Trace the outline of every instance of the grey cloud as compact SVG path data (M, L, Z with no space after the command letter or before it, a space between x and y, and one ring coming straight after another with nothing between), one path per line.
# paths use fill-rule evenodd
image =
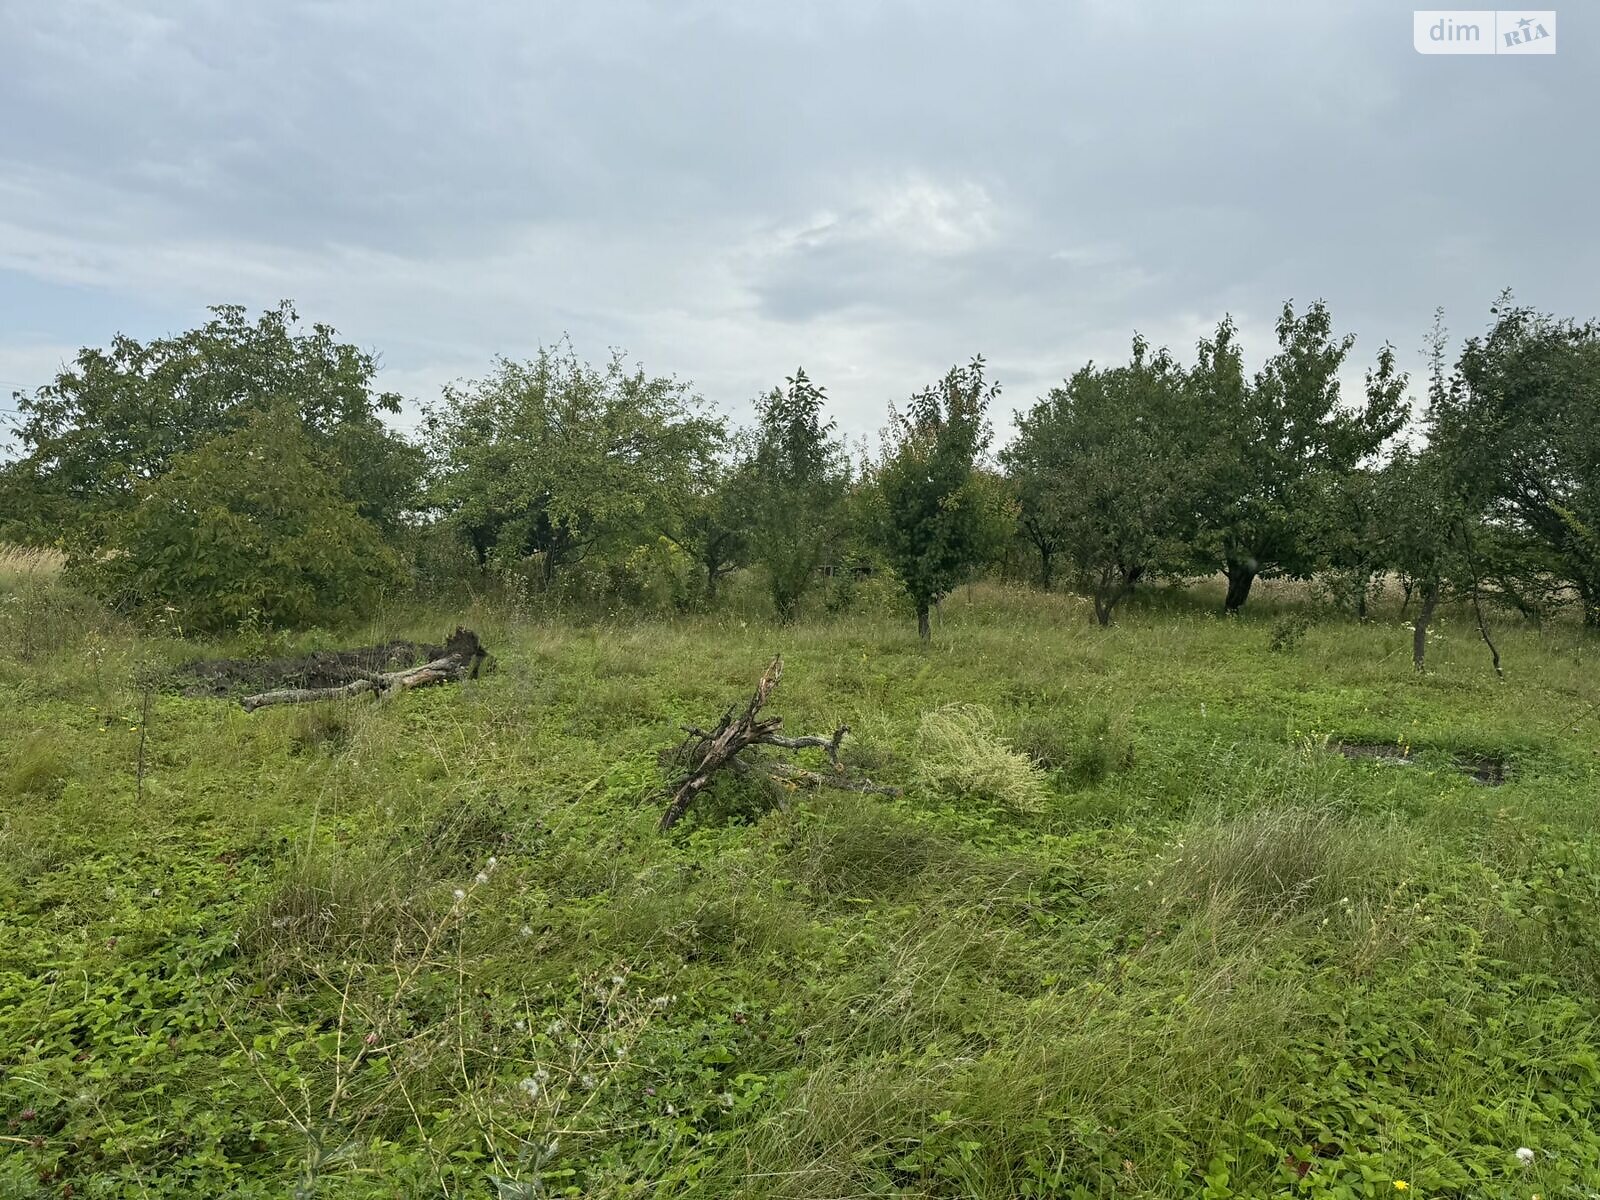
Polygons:
M1281 299L1326 297L1367 358L1386 337L1412 356L1435 304L1465 332L1506 283L1536 304L1586 315L1596 310L1595 158L1575 142L1571 123L1594 106L1599 27L1565 10L1553 59L1421 58L1410 47L1410 7L1392 3L993 4L817 3L430 4L365 0L244 6L213 0L62 0L0 7L0 111L22 116L0 127L0 361L30 361L16 347L106 340L108 311L124 305L131 333L229 299L264 305L284 296L383 353L395 379L420 394L497 352L519 355L568 331L585 354L620 344L652 368L685 375L732 408L803 361L829 388L847 429L875 429L887 404L978 349L990 356L1014 406L1091 357L1120 356L1134 327L1183 350L1225 310L1234 310L1258 355ZM76 321L60 300L74 289L95 295Z

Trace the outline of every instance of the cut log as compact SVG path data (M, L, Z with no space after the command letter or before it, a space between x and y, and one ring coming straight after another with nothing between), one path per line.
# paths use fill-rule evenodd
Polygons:
M243 697L240 704L248 713L267 706L310 703L324 700L347 699L370 692L380 700L411 689L476 678L487 655L475 633L459 626L446 643L446 654L432 661L414 667L388 672L372 672L352 668L352 681L338 686L315 688L284 689Z
M838 758L841 744L850 728L841 724L831 736L811 735L791 737L781 734L782 717L760 717L782 677L783 665L780 655L769 665L741 714L736 717L737 706L731 707L712 731L689 727L687 740L670 756L688 772L673 791L660 823L662 831L671 829L681 818L695 798L709 786L719 771L726 768L742 774L756 773L788 787L831 787L893 795L900 790L846 777ZM740 757L742 752L764 745L788 750L818 748L826 751L833 773L824 775L786 762L768 762Z

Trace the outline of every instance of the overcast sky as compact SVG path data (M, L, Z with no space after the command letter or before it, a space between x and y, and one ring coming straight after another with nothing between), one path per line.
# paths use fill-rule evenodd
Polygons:
M78 346L191 328L214 302L265 306L284 298L382 357L384 384L415 400L568 333L586 358L618 346L653 371L689 378L732 414L800 364L827 387L844 430L876 431L888 404L981 351L1005 387L998 423L1087 360L1123 356L1133 329L1184 351L1226 310L1236 315L1256 362L1282 300L1326 298L1364 366L1387 337L1412 367L1437 304L1456 333L1476 331L1502 286L1540 307L1583 317L1600 313L1600 169L1592 127L1600 94L1600 27L1589 4L1560 10L1556 56L1419 56L1412 47L1412 5L1374 2L1259 2L840 3L323 0L245 5L233 0L0 0L0 388L37 386Z

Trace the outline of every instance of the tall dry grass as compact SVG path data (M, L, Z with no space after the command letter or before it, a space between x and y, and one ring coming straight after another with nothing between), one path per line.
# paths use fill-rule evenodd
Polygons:
M60 575L66 563L66 554L54 548L21 546L0 542L0 581L16 578L53 578Z

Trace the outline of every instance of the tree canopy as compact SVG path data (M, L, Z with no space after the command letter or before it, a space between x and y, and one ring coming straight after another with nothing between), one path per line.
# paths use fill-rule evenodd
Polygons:
M60 538L80 547L103 541L112 522L132 505L142 486L163 477L181 456L219 436L237 431L266 409L282 405L294 412L345 496L369 519L393 529L411 507L419 469L418 453L383 425L379 414L399 411L399 396L375 390L376 358L339 339L331 326L318 323L303 331L292 303L285 301L251 322L243 305L216 306L200 328L144 342L120 333L107 348L86 347L49 383L30 393L18 393L20 459L7 467L5 493L14 503L8 535L32 541Z
M113 517L104 547L80 555L72 565L100 594L123 608L165 611L185 628L214 633L247 624L294 627L337 622L368 609L385 590L397 591L405 582L401 561L376 528L344 495L297 415L286 404L254 413L242 427L178 454L160 477L138 483L133 503Z
M641 538L658 536L660 515L694 494L724 436L724 422L708 414L687 383L628 367L617 352L599 369L580 360L565 341L525 362L501 359L486 379L446 388L442 402L430 408L423 428L439 464L429 496L444 518L469 543L479 563L520 561L536 555L545 584L598 546L633 545Z
M1175 538L1189 502L1179 429L1186 379L1166 350L1152 352L1144 339L1135 335L1130 363L1109 369L1086 365L1018 418L1018 437L1001 455L1020 487L1023 526L1042 555L1046 577L1056 553L1066 556L1076 584L1091 595L1098 622L1108 624L1118 603L1146 576L1171 569L1181 560L1182 547Z
M965 366L954 366L941 381L913 395L902 411L891 410L884 459L878 469L876 483L881 496L883 547L916 613L919 635L925 641L931 636L929 617L933 603L962 581L984 559L987 526L983 490L975 479L974 466L992 437L986 411L999 393L999 385L987 379L985 361L978 355Z
M750 456L741 476L743 510L750 523L753 559L764 567L775 611L781 620L791 619L827 555L837 530L839 511L849 480L848 464L833 421L824 417L825 392L800 369L785 384L756 401L757 419Z

